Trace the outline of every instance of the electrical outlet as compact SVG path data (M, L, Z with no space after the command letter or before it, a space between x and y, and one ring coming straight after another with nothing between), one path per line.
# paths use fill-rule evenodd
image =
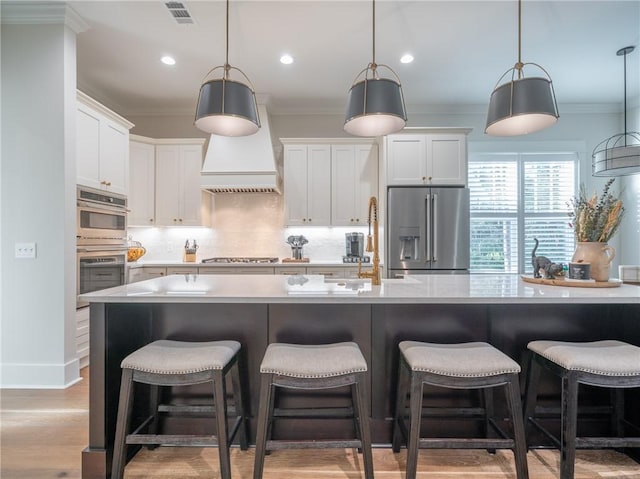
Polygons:
M167 252L170 253L174 251L173 241L168 241L167 244Z
M36 259L36 242L31 242L29 243L15 243L15 258L24 259Z

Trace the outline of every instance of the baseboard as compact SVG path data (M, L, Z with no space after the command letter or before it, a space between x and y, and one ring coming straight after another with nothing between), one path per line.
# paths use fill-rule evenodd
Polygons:
M74 359L64 364L38 364L4 363L1 365L0 388L9 389L64 389L76 383L82 379L79 374L79 363L78 359Z

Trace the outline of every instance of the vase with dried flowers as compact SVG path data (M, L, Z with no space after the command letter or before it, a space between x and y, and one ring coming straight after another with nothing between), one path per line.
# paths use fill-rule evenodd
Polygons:
M615 179L613 178L607 181L600 197L595 192L589 199L586 194L584 185L580 185L580 195L571 199L569 203L570 208L569 215L571 220L569 224L574 230L577 246L572 261L576 263L590 263L591 278L597 281L609 281L610 265L615 256L615 249L607 244L618 228L624 215L624 208L622 200L613 196L610 189Z

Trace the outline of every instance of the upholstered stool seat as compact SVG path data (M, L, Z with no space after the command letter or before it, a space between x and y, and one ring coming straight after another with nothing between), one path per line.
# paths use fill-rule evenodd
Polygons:
M321 345L306 345L275 343L268 345L261 364L261 386L254 473L254 479L262 479L266 451L281 449L322 448L333 447L341 448L352 447L362 450L365 478L373 479L373 467L370 435L368 405L368 396L365 384L367 369L367 363L356 343L349 342ZM320 418L353 417L357 437L353 440L320 440L311 438L305 441L297 440L274 440L270 437L273 420L281 417L312 418ZM352 408L315 408L302 410L298 408L275 408L275 387L308 390L330 389L344 386L351 386Z
M528 479L528 473L518 378L520 367L516 362L489 344L482 342L454 344L441 344L412 341L403 341L399 344L400 354L396 410L393 427L393 451L399 452L403 438L407 445L406 479L416 478L418 453L419 448L433 449L440 448L479 449L510 449L514 451L517 479ZM444 416L483 419L487 428L487 438L420 438L420 426L422 417L440 417ZM443 411L433 408L423 409L424 384L452 389L484 389L485 408L447 408ZM507 438L492 416L490 387L505 386L513 433L512 438ZM501 438L488 438L488 428L496 429ZM405 424L407 395L409 398L409 427ZM473 414L480 409L482 414Z
M238 363L241 344L235 341L190 342L158 340L131 353L121 362L122 376L113 456L112 479L123 478L126 459L126 445L131 444L190 446L215 446L219 448L220 474L223 479L231 479L229 452L229 446L235 435L239 432L240 445L245 451L248 447L248 438ZM179 435L157 434L159 412L184 413L215 413L217 435ZM161 405L158 386L185 386L212 382L213 405ZM129 434L134 394L133 383L143 383L151 386L151 416ZM229 372L231 376L236 418L230 434L228 427L228 413L226 395L226 377ZM141 433L146 427L148 434Z
M530 342L527 347L531 352L526 392L525 407L526 425L533 425L544 433L561 450L560 474L561 479L572 479L574 475L576 448L600 449L605 448L640 447L640 437L625 437L625 426L630 426L638 432L638 428L624 421L624 388L640 387L640 347L616 340L607 340L591 342L571 342L540 340ZM615 391L612 395L613 405L606 410L610 413L611 429L615 437L577 437L578 405L578 384L609 388ZM560 377L562 381L562 396L560 412L561 428L562 433L560 439L551 434L539 421L536 415L537 388L542 367Z

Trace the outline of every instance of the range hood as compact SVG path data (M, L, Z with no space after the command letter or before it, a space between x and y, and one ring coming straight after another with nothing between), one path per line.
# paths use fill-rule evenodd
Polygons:
M263 105L258 105L261 127L256 134L244 137L225 137L211 134L201 173L201 187L213 193L281 193L281 181L277 169L271 137L267 112Z

